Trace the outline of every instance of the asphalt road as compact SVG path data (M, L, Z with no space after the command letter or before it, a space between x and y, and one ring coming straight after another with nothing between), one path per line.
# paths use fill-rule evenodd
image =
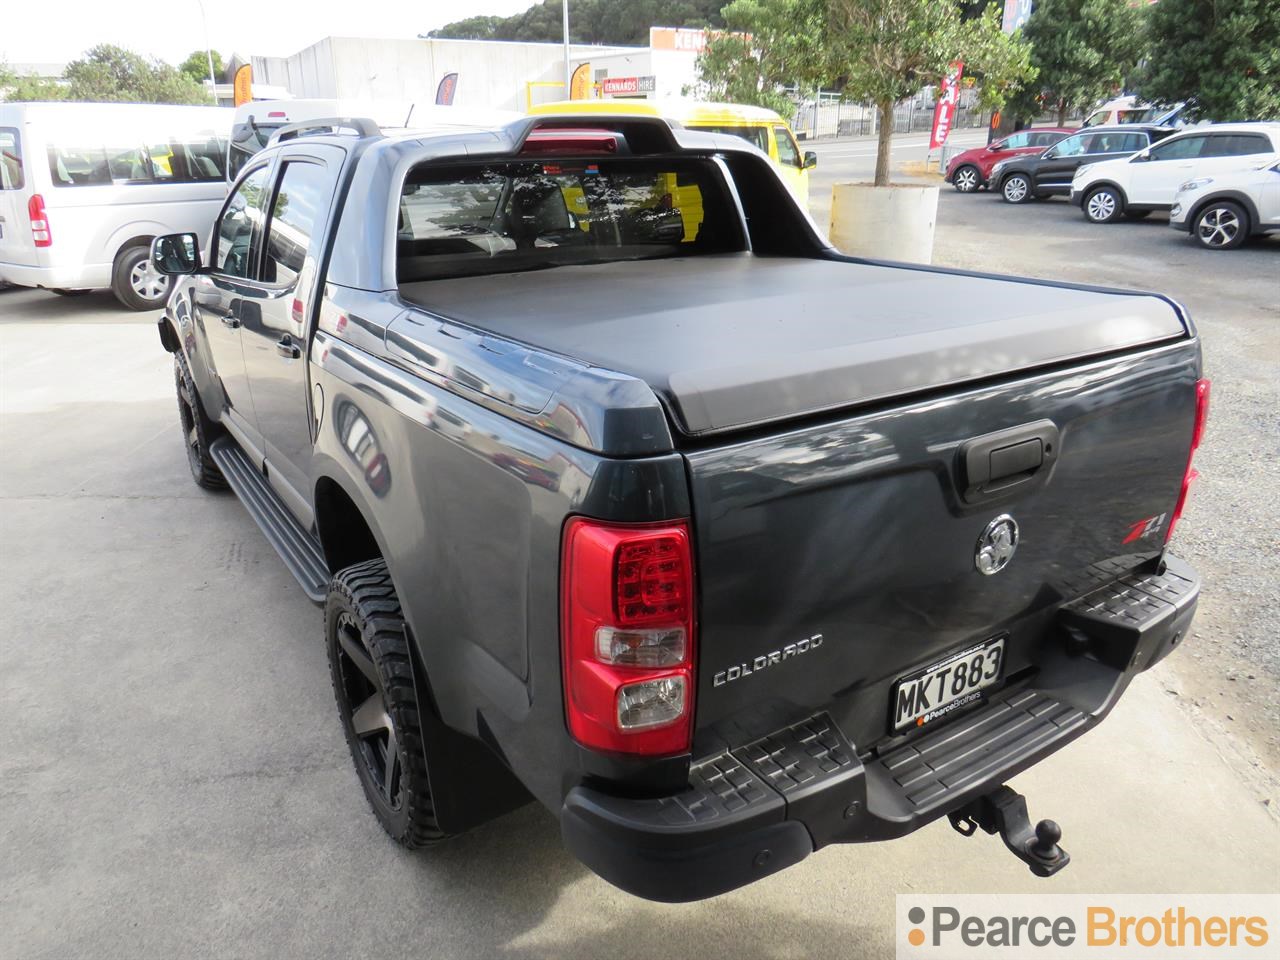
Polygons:
M1201 253L1157 223L1090 227L1062 203L1012 209L988 197L945 194L939 212L938 262L1163 289L1183 299L1200 318L1216 403L1200 468L1206 476L1177 542L1208 579L1197 638L1158 669L1138 679L1107 723L1016 780L1034 815L1061 822L1072 865L1052 881L1037 880L992 837L960 838L943 821L893 844L827 848L792 870L714 901L675 907L639 902L599 881L562 850L552 814L530 806L431 852L408 854L388 842L366 810L346 752L329 687L318 617L233 496L204 494L189 479L176 418L170 365L149 317L121 312L105 294L66 300L38 291L0 291L0 604L7 626L0 634L0 957L386 956L459 957L891 957L895 892L1275 892L1280 886L1280 831L1242 746L1186 677L1200 670L1209 688L1225 686L1226 659L1193 653L1222 647L1243 664L1274 658L1276 569L1277 245L1225 254ZM835 158L835 143L819 162L825 176L865 177L865 157ZM1252 669L1274 704L1274 672Z

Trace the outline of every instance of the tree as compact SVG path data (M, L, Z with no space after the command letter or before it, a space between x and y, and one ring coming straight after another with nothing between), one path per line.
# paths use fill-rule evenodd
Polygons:
M719 32L711 37L697 64L702 89L698 91L709 99L763 106L789 117L795 103L781 88L789 86L804 87L816 85L822 66L822 6L817 0L734 0L721 10L729 32Z
M134 52L109 44L102 44L89 49L83 58L72 62L66 68L65 77L68 82L68 99L84 101L192 104L209 103L209 96L196 82L170 65L157 60L149 60Z
M953 60L964 60L966 70L984 74L984 104L996 108L1033 75L1026 43L1020 36L1001 32L998 9L993 5L980 17L965 20L961 6L952 0L827 0L826 35L828 39L830 72L845 79L846 93L875 103L880 123L874 184L882 186L888 183L894 104L928 85L938 83Z
M1232 0L1231 4L1210 0L1162 0L1148 12L1148 28L1152 53L1138 85L1143 96L1155 102L1170 103L1185 101L1189 118L1221 121L1280 119L1280 5L1274 0Z
M1060 127L1072 112L1086 108L1120 88L1143 54L1144 43L1139 10L1127 0L1039 0L1023 31L1031 47L1031 62L1037 71L1036 84L1029 86L1014 107L1022 116L1038 113L1040 104L1057 113L1057 123Z
M7 64L0 62L0 101L21 102L34 102L62 100L67 98L67 89L59 80L21 75L12 70Z
M180 73L190 78L198 84L202 84L209 79L209 58L211 53L215 80L222 77L225 68L223 59L218 51L209 51L201 49L192 52L177 68Z

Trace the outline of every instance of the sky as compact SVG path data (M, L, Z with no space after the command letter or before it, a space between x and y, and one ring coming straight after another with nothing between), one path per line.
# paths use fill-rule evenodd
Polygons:
M211 46L223 54L287 56L329 35L399 38L409 38L464 17L486 14L509 15L533 6L533 0L286 0L203 0ZM53 63L74 60L95 43L112 43L177 64L194 50L205 48L200 0L169 0L137 6L104 3L100 0L63 0L56 4L3 0L6 8L0 33L0 61L19 63Z

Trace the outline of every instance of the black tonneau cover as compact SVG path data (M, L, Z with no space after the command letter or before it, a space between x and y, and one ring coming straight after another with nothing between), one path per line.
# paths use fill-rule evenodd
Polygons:
M671 407L679 429L693 436L746 427L1182 337L1187 333L1173 306L1158 297L1083 290L1032 282L837 261L728 255L622 262L403 284L400 293L433 313L505 337L645 380Z

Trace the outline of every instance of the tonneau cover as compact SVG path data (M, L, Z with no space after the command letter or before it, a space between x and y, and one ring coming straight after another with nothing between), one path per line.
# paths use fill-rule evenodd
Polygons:
M1187 333L1172 304L1156 296L1083 290L1032 282L838 261L733 254L591 265L403 284L401 294L437 315L646 381L672 409L678 429L694 436L756 425L1182 337Z

